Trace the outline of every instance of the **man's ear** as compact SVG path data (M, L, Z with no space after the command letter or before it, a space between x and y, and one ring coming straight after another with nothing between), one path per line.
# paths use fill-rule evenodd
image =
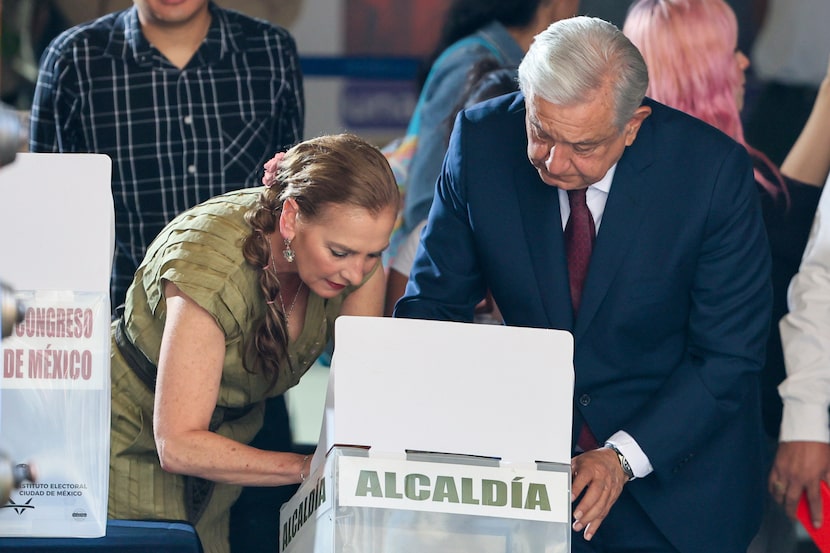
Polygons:
M299 208L295 199L293 198L289 198L284 201L280 215L279 222L279 231L283 238L292 241L296 233L297 218L299 213Z
M651 115L652 111L650 106L639 106L625 126L625 145L629 146L633 143L644 120Z

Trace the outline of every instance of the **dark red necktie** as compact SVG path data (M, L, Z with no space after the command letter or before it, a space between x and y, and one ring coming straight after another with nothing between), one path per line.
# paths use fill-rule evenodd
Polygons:
M577 439L577 452L584 452L599 448L599 445L595 437L587 424L583 422Z
M596 233L594 221L586 202L586 189L568 191L568 195L570 207L570 215L564 231L572 303L575 315L578 311L582 294L584 282L587 274Z
M570 215L564 231L572 303L575 315L579 309L584 283L587 273L596 233L594 221L586 202L586 189L568 191L570 210ZM597 441L587 424L582 423L577 441L578 450L589 451L598 447Z

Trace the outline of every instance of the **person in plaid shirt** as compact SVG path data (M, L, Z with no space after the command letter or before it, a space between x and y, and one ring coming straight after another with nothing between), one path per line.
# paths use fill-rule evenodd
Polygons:
M115 207L116 247L111 286L111 305L119 307L150 242L168 222L179 213L207 199L230 190L259 184L263 162L302 139L304 116L303 84L295 41L286 29L219 7L209 0L135 0L133 7L66 30L52 41L42 59L31 114L30 150L36 152L88 152L108 154L113 160L112 187Z

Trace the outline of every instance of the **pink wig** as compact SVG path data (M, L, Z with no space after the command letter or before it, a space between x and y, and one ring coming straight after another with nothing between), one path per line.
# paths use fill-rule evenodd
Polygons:
M656 100L692 115L712 125L742 144L751 154L767 165L777 181L777 186L755 169L755 179L775 197L785 188L779 171L764 154L746 144L735 94L741 84L741 76L735 57L738 33L736 16L730 6L723 0L636 0L630 8L622 31L641 51L649 70L649 84L647 95Z

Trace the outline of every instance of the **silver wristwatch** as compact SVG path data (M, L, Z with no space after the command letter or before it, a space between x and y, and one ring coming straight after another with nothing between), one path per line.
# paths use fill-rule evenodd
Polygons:
M634 473L629 463L621 451L613 443L607 442L603 446L615 452L617 456L623 471L629 481L633 480L635 477Z

